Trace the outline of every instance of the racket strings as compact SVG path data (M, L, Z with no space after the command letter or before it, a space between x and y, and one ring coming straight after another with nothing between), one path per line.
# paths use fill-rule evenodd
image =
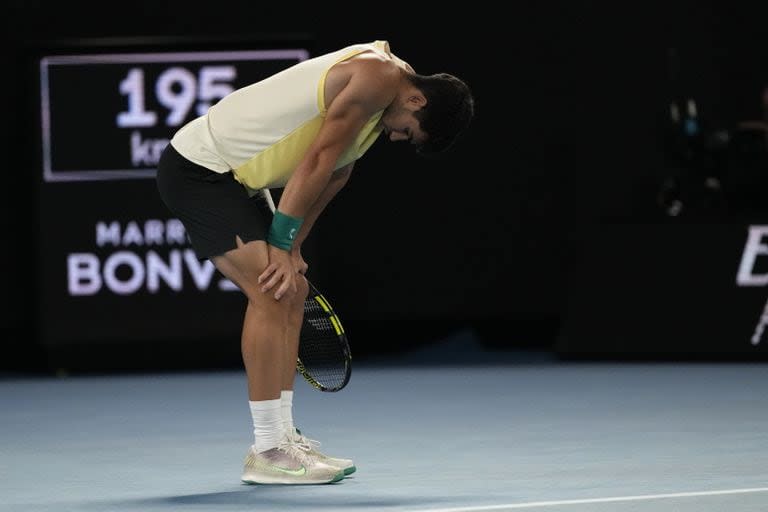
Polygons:
M299 358L306 371L322 386L329 389L336 389L342 387L348 377L348 355L339 339L340 334L330 318L331 313L322 308L314 298L310 297L306 300L299 352Z

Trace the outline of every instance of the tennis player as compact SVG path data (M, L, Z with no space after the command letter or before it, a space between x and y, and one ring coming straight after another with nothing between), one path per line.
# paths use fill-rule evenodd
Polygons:
M202 260L209 259L222 274L236 284L248 299L240 338L255 439L247 454L241 479L246 483L317 484L336 482L356 469L352 460L328 457L318 450L318 443L304 436L293 426L292 397L304 303L308 290L301 247L318 216L349 179L353 167L382 133L392 141L407 141L423 154L447 151L468 126L474 114L474 98L465 82L450 74L421 75L392 52L387 41L379 40L350 46L303 61L262 80L228 94L205 113L179 129L163 152L158 166L157 183L160 196L171 212L183 222L195 254ZM268 190L283 188L277 208Z

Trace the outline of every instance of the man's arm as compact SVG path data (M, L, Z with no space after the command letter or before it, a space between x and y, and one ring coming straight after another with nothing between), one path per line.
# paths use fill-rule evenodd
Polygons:
M310 208L317 200L328 184L339 157L354 140L373 114L389 105L395 95L400 72L390 64L371 60L365 60L360 62L355 72L351 74L349 81L330 104L324 120L316 137L286 184L277 209L284 214L299 218L306 218Z
M294 247L299 247L305 241L315 222L327 205L346 184L348 181L355 163L351 163L335 171L334 171L326 187L304 217L304 221L294 242Z
M362 59L350 74L347 83L330 103L318 133L287 182L280 199L272 226L274 229L277 221L280 225L276 230L276 237L280 239L293 239L294 225L307 217L311 208L319 199L322 192L327 188L339 157L352 143L371 116L389 105L396 95L400 77L400 70L391 64L381 61ZM258 278L263 293L277 286L274 296L277 301L287 293L296 290L295 273L290 251L269 243L268 248L269 264Z

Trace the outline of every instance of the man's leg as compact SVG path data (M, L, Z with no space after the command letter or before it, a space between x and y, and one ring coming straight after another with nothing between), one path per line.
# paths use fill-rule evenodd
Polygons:
M309 448L309 452L312 456L329 465L337 467L347 475L357 471L353 460L330 457L319 451L320 442L308 438L297 431L293 422L293 386L296 374L296 361L298 357L298 350L304 313L304 303L308 294L309 287L305 278L301 276L298 282L298 292L291 303L288 322L286 359L284 365L284 372L283 388L281 394L282 399L283 419L286 433L300 443Z
M254 401L279 399L283 373L285 327L288 317L288 304L274 300L273 296L261 292L257 281L258 277L268 263L266 243L262 241L255 241L244 245L238 238L238 248L227 252L223 255L212 258L214 264L222 274L235 283L243 292L248 300L243 322L241 341L242 355L247 377L249 400Z
M266 242L255 241L244 244L238 239L238 248L212 259L215 266L241 289L248 299L242 330L241 349L247 378L249 403L254 423L254 444L247 455L243 480L250 483L325 483L336 481L344 475L334 467L319 463L310 458L284 435L280 398L286 372L285 365L290 350L287 338L292 300L275 301L271 294L261 292L258 282L258 277L267 265L268 261ZM291 367L295 370L295 355Z
M290 300L286 330L285 360L283 366L283 378L281 392L281 404L284 429L287 435L293 436L293 392L296 373L296 366L301 328L304 314L304 303L308 293L308 285L305 277L301 274L297 281L297 293Z

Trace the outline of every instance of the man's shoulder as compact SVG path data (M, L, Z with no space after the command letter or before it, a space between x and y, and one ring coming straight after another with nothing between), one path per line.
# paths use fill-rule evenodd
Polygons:
M370 82L370 85L377 85L380 87L395 86L400 76L400 70L395 61L377 54L369 53L364 53L351 61L351 72L353 77L361 81Z

